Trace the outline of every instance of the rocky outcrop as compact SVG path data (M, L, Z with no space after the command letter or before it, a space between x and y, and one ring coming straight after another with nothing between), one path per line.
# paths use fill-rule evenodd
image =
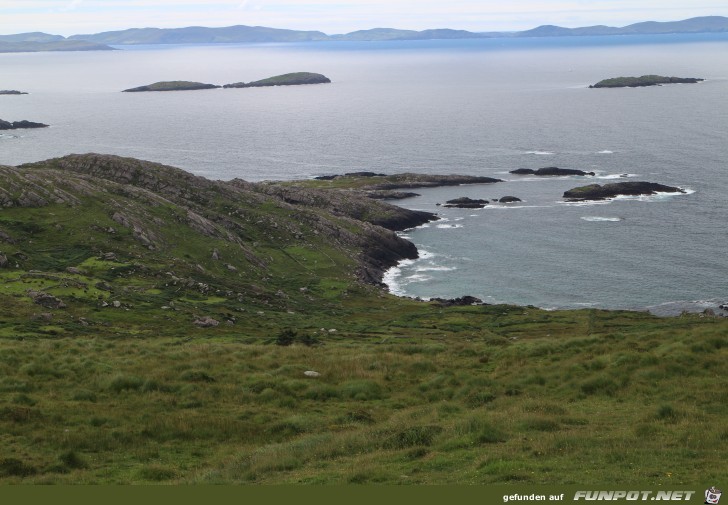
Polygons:
M471 296L468 295L452 299L434 298L430 299L431 302L435 302L444 307L455 306L463 306L480 305L484 305L484 303L481 299Z
M671 77L656 75L645 75L638 77L620 77L607 79L600 81L594 85L590 85L589 88L610 88L633 87L643 87L677 83L682 84L690 84L704 81L704 78L695 78L691 77L687 78Z
M553 176L569 176L573 175L582 176L594 176L595 172L587 172L576 169L564 169L557 167L545 167L534 170L532 169L522 168L511 171L508 173L519 175Z
M477 199L472 199L468 197L463 197L449 200L444 204L442 204L443 207L452 208L465 208L467 209L482 208L489 204L489 200Z
M290 73L276 76L257 81L247 83L241 82L223 85L224 88L241 88L258 87L279 86L298 85L331 83L331 79L321 74L308 72L298 72L296 73Z
M634 181L632 182L623 182L600 185L596 184L574 188L565 192L563 197L573 201L590 200L601 200L611 198L622 195L628 196L651 195L658 193L685 193L684 189L664 185L656 183Z
M35 128L44 128L50 126L42 123L33 122L25 120L11 122L2 120L0 118L0 130L28 129Z
M503 196L505 197L501 197L498 201L500 203L514 203L523 201L519 198L514 196Z
M23 92L16 90L0 90L0 95L21 95L28 94L27 92Z
M188 81L162 81L151 84L123 90L123 92L137 92L160 91L176 91L199 90L221 88L217 85Z
M375 190L373 191L367 191L366 194L369 198L377 200L398 200L420 196L420 194L412 192L408 192L392 190Z

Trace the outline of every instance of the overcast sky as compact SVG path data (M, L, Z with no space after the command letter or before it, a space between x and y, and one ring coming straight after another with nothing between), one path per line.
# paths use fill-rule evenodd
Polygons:
M647 20L670 21L709 15L728 16L728 1L723 0L386 0L211 0L206 2L194 0L0 0L0 35L34 31L65 35L125 29L135 27L161 27L253 25L302 30L318 30L331 34L378 27L390 27L406 29L449 28L477 31L504 31L528 29L544 24L572 27L600 24L620 26Z

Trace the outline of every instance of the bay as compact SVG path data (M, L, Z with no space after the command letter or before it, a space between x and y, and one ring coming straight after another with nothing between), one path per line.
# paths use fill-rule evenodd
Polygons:
M421 259L392 270L387 278L394 293L418 297L475 295L487 301L556 307L650 308L658 314L714 307L728 300L728 261L726 250L728 127L728 34L365 43L339 42L270 45L138 46L113 52L1 54L0 88L27 91L29 95L0 97L0 118L12 121L23 119L51 124L48 129L0 133L0 163L12 165L73 153L100 152L163 162L212 179L295 179L353 171L448 173L494 176L507 181L496 185L433 189L397 204L439 212L444 220L406 233L423 253ZM218 84L254 80L292 71L319 71L332 79L332 85L128 94L120 90L161 80L191 80ZM628 199L589 205L563 203L562 191L582 184L613 181L623 176L686 188L687 194ZM610 76L653 74L707 78L704 84L596 91L586 86ZM435 205L453 197L496 198L506 195L522 197L522 205L493 205L481 211L446 209ZM597 172L596 178L532 178L507 174L511 169L556 166Z

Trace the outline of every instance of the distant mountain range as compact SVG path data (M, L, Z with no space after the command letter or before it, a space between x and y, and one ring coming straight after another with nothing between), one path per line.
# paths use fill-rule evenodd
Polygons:
M728 32L728 17L709 16L671 22L642 22L623 27L595 26L575 28L567 28L551 25L543 25L530 30L515 32L476 32L448 29L433 29L420 31L383 28L357 31L345 34L329 35L319 31L302 31L240 25L220 28L192 27L168 29L152 28L134 28L125 30L75 35L68 37L37 32L11 35L0 35L0 52L12 52L26 50L72 50L111 49L103 45L231 43L256 43L322 41L379 41L416 40L533 37L590 36L601 35L627 35Z

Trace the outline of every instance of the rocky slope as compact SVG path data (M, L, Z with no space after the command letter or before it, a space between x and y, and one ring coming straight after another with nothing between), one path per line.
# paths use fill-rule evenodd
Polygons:
M381 283L383 272L401 260L418 256L415 246L392 231L434 220L433 214L405 210L370 198L357 192L316 190L242 181L211 181L169 166L117 156L88 154L69 156L16 167L0 166L0 271L0 283L9 288L0 294L3 305L27 312L33 305L73 311L87 320L89 310L135 310L135 319L159 318L161 304L185 311L187 320L204 321L207 316L219 322L221 311L269 308L282 311L299 311L339 293ZM214 300L203 308L192 302L198 296ZM29 278L39 279L32 293L25 287ZM146 316L140 307L150 307Z

